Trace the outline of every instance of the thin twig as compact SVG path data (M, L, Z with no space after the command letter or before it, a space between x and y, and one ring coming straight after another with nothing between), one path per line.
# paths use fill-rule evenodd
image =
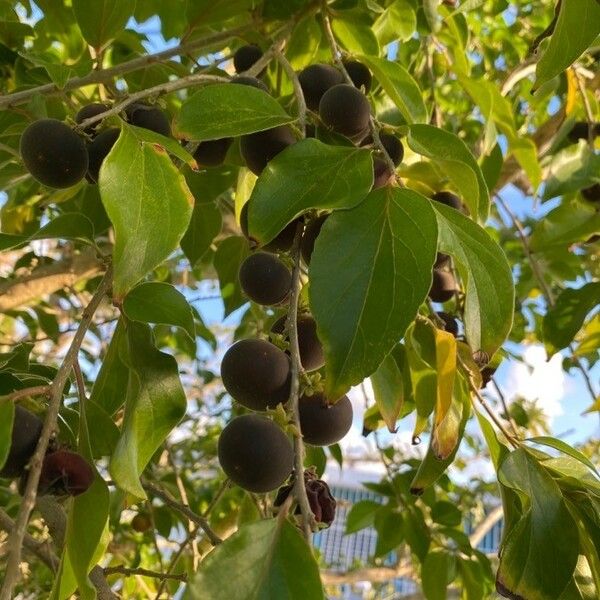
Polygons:
M277 50L275 53L276 58L283 69L286 73L292 84L297 105L298 115L298 126L304 138L306 134L306 115L307 109L303 91L297 75L292 66L281 51Z
M0 401L5 401L9 402L18 400L22 398L40 396L49 394L51 387L50 385L45 385L41 386L35 386L18 390L2 396L0 396Z
M61 403L63 391L74 363L77 359L79 349L92 322L94 313L109 290L112 282L112 269L110 265L90 302L83 312L78 329L52 383L49 395L49 405L39 441L30 463L30 468L26 486L14 529L9 538L9 543L10 550L3 584L0 593L0 600L10 600L15 586L20 576L19 566L21 557L21 550L30 515L35 505L42 463L51 437L56 427L57 419Z
M103 568L105 575L118 574L122 575L126 577L139 575L141 576L164 580L170 579L182 582L187 582L187 574L175 574L158 572L142 568L129 568L122 565L114 566Z
M518 437L518 429L516 424L514 420L510 414L507 401L505 396L499 385L494 377L492 375L491 380L497 393L506 415L506 419L510 424L516 437Z

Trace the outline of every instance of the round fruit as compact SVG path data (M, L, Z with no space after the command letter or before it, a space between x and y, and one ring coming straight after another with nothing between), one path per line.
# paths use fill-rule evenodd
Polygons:
M456 290L456 283L453 274L447 271L442 271L434 268L433 273L433 278L432 285L429 291L429 296L433 301L442 303L448 301L453 297Z
M380 136L380 140L393 163L397 166L402 162L404 155L404 146L398 137L392 134L386 133L382 133Z
M171 135L171 129L169 119L164 111L156 107L138 103L130 105L126 110L127 117L132 125L150 130L167 137Z
M597 183L590 187L581 190L582 195L587 201L596 203L600 201L600 184Z
M442 191L435 193L432 197L433 200L441 203L453 208L457 210L462 210L462 203L459 197L453 193L448 191Z
M378 189L388 184L393 177L394 173L391 169L386 161L382 158L376 157L373 162L373 173L374 171L373 188L371 189Z
M80 124L87 119L103 113L108 110L108 105L101 103L92 103L82 107L75 116L75 123ZM82 130L88 134L93 134L100 125L102 121L98 121Z
M369 126L370 106L366 97L354 86L347 84L339 84L329 89L323 96L319 104L319 114L322 120L326 125L342 135L349 136L358 134Z
M292 470L294 454L290 441L281 429L271 420L259 415L243 415L232 420L222 431L218 443L218 459L225 473L232 481L244 489L256 493L266 493L279 487L289 476Z
M450 262L450 256L446 254L438 252L436 256L436 260L434 264L434 268L437 269L445 266L449 264Z
M592 128L592 134L594 138L600 135L600 123L595 123L591 124L586 121L580 121L575 123L571 129L568 134L568 139L573 142L576 142L581 139L588 140L589 138L590 124Z
M263 55L262 49L255 45L246 45L239 48L235 53L233 58L233 62L236 73L241 73L251 68Z
M212 140L201 142L193 155L199 167L213 167L220 166L224 161L228 151L233 142L233 138L221 138L223 139Z
M104 160L116 142L120 134L120 128L109 128L97 135L88 146L89 163L87 175L88 180L95 183L98 182L100 168Z
M284 125L276 127L272 129L243 136L240 141L240 149L241 155L249 169L256 175L260 175L269 161L286 148L294 143L296 139L292 131L289 127Z
M248 76L236 76L231 79L230 83L234 84L243 85L254 87L262 90L268 92L268 88L265 83L258 79L254 77Z
M247 257L240 266L239 279L242 289L249 298L260 305L277 305L286 300L290 292L292 280L291 272L277 256L266 252L257 252Z
M87 461L79 454L65 450L59 450L46 454L42 466L38 488L38 494L68 495L76 496L85 492L92 484L94 480L94 471Z
M272 240L268 243L262 246L263 249L272 252L286 252L290 250L293 244L298 224L303 220L301 218L297 218L284 227L284 229ZM245 237L249 240L254 242L256 247L256 240L250 240L248 228L248 213L249 205L248 202L242 206L240 213L240 227Z
M304 262L308 265L310 264L310 260L313 252L315 243L317 238L326 219L328 218L329 214L323 214L309 222L305 229L301 243L301 252Z
M228 393L240 404L253 410L265 410L269 408L274 408L280 403L285 403L288 399L290 391L290 362L288 357L284 352L268 341L257 339L245 339L237 342L230 347L223 357L221 365L221 376L223 384Z
M148 514L142 513L137 513L133 518L131 522L131 528L138 532L143 533L149 530L152 526L152 521Z
M88 167L88 156L83 139L61 121L54 119L41 119L30 124L23 133L20 140L20 152L26 167L33 177L41 183L51 188L67 188L76 184L84 177Z
M444 330L449 333L451 333L455 338L458 334L458 322L453 316L445 312L441 311L437 313L437 314L440 319L444 322Z
M325 362L322 344L318 339L316 322L312 316L307 314L302 314L298 316L297 323L298 343L301 361L303 368L307 371L312 371L321 368ZM271 328L271 332L277 334L284 335L287 317L283 316L276 321Z
M364 92L367 93L370 91L372 83L372 76L370 71L364 64L357 61L345 61L344 66L348 74L354 85L358 88L364 88Z
M325 64L315 64L307 67L299 73L298 79L303 92L306 104L310 110L317 111L322 97L326 91L336 85L343 83L344 79L342 73L333 66Z
M350 430L353 416L352 406L347 396L343 396L334 404L329 404L323 394L316 394L312 396L302 396L299 401L300 427L305 442L317 446L324 446L334 444L341 440Z
M15 409L10 448L4 465L0 470L0 477L7 478L15 478L21 476L34 453L42 431L43 423L37 416L16 404Z

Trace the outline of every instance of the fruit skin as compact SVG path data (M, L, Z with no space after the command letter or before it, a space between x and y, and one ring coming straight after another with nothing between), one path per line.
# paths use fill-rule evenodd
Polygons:
M325 92L334 86L343 83L344 78L341 72L337 69L330 65L318 63L307 67L299 73L298 79L303 92L307 107L313 111L319 110L319 104Z
M316 322L312 316L308 314L302 314L298 316L297 323L298 342L301 361L303 368L307 371L312 371L320 368L325 364L325 360L322 345L317 335L317 327ZM271 328L271 332L276 334L285 335L285 330L287 316L283 316L275 322ZM290 339L286 336L286 340Z
M84 177L88 167L88 156L84 140L69 127L61 121L54 119L41 119L30 124L23 133L20 140L20 153L27 169L36 180L49 187L61 189L71 187L77 183Z
M373 170L374 176L372 189L378 189L388 184L394 176L394 172L390 168L386 161L382 158L376 157L373 162Z
M329 214L322 214L308 223L305 229L301 242L301 254L304 261L309 266L315 243L325 221L328 218Z
M288 252L292 247L298 224L302 221L302 218L297 218L284 227L280 233L268 243L262 246L263 249L270 252ZM240 212L240 227L245 237L254 244L254 247L258 246L257 241L249 237L248 222L248 213L249 205L247 201L243 206Z
M317 446L323 446L335 444L347 434L351 427L353 415L352 406L347 396L343 396L334 404L329 404L323 394L318 393L311 396L302 396L299 401L300 427L305 443Z
M68 495L76 496L85 492L92 484L94 480L94 471L87 461L79 454L66 450L59 450L46 454L42 466L38 488L38 494Z
M446 312L441 311L437 313L437 314L440 319L444 322L444 330L449 333L451 333L455 338L458 334L458 322L453 316Z
M456 288L456 283L454 277L451 272L434 269L433 272L433 278L432 285L429 291L429 296L432 301L442 303L451 299L454 295Z
M354 85L358 88L364 88L364 93L369 93L372 83L372 75L369 69L364 64L357 61L345 61L344 66Z
M434 264L434 268L437 269L445 266L449 264L450 262L451 257L449 255L442 253L438 252L436 256L436 260Z
M459 197L451 192L447 191L442 191L435 193L432 197L433 200L441 203L458 210L462 211L462 203Z
M75 115L75 122L80 125L85 120L91 117L94 117L108 110L108 105L101 103L92 103L82 107ZM97 128L101 125L101 121L99 121L83 129L84 132L88 134L93 134Z
M587 201L596 203L600 202L600 184L597 183L592 186L581 190L581 194Z
M267 85L263 82L255 77L247 76L239 76L239 75L232 78L230 82L232 84L245 85L257 88L262 90L266 92L269 92Z
M272 129L243 136L240 141L240 149L241 155L249 169L256 175L260 175L270 160L286 148L296 142L293 132L288 126L283 125Z
M152 526L152 520L147 514L143 513L137 513L133 518L131 522L131 526L134 531L141 533L148 531Z
M27 465L34 453L42 431L43 423L37 416L16 404L15 409L11 441L11 445L4 465L0 471L0 477L7 478L13 478L20 477L25 471Z
M274 490L284 482L292 471L294 454L292 446L287 436L274 422L263 416L251 414L234 418L222 431L218 441L218 459L224 471L231 480L245 490L256 493L264 493Z
M380 136L380 140L386 151L394 164L397 166L402 162L404 155L404 146L398 137L392 134L382 133Z
M235 53L233 58L233 62L236 73L241 73L251 68L263 55L262 49L255 45L246 45L239 48Z
M329 89L323 96L319 104L319 114L322 120L326 125L342 135L351 136L358 134L369 126L370 106L366 97L354 86L347 84L339 84Z
M168 137L171 135L171 130L169 118L164 111L156 107L137 103L139 104L133 104L126 108L126 113L130 123L135 126L147 129Z
M280 403L285 403L289 398L291 379L289 358L284 352L268 341L257 339L244 339L233 344L227 351L223 357L221 365L221 376L224 387L234 400L249 409L260 411L275 407Z
M240 266L239 279L243 291L253 301L262 305L277 305L285 301L291 291L292 277L291 272L281 260L274 255L266 252L257 252L247 257Z
M229 149L233 142L233 138L221 138L221 139L205 141L199 144L193 156L199 167L214 167L222 165Z
M572 128L569 132L567 136L570 141L574 143L581 139L587 140L589 137L590 123L586 121L579 121L574 124ZM600 135L600 123L591 123L593 136L594 138Z
M101 166L104 160L116 142L120 134L120 128L109 128L98 134L88 146L89 163L87 175L87 179L93 183L97 183Z

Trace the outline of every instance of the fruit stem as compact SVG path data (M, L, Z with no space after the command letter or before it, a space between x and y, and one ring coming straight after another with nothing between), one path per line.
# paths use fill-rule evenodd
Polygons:
M307 108L303 92L297 75L292 66L280 50L276 49L275 52L275 56L278 61L293 85L294 94L296 98L298 114L298 125L303 139L306 134L306 116Z
M294 465L295 479L293 493L301 510L302 522L302 528L305 539L309 542L313 528L314 518L307 495L304 478L304 447L301 430L299 408L299 388L300 378L303 372L300 355L297 328L298 306L300 291L300 274L301 268L300 263L301 257L300 246L304 225L300 222L297 227L291 254L293 260L292 283L286 326L290 344L291 366L291 385L288 409L295 427L294 438Z

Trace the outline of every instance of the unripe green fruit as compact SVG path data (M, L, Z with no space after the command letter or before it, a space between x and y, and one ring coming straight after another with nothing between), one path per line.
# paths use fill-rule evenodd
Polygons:
M135 126L150 130L167 137L171 136L171 130L169 118L164 111L156 107L143 104L133 104L126 108L126 113L130 123Z
M370 70L364 64L357 61L344 61L344 66L355 87L359 89L364 88L364 93L369 93L372 83L372 76Z
M284 125L276 127L272 129L243 136L240 141L240 152L248 168L256 175L260 175L270 160L271 160L287 147L295 143L296 139L292 131L289 127Z
M249 409L261 411L270 408L275 408L278 404L287 402L290 391L290 360L284 352L268 341L257 339L245 339L237 342L230 347L224 355L221 365L221 376L224 387L234 400Z
M103 162L116 142L120 134L120 128L110 128L103 131L96 136L88 146L89 163L87 175L88 180L94 183L98 182L100 169Z
M35 179L46 186L59 189L71 187L77 183L84 177L88 167L88 156L83 139L79 136L64 123L55 119L41 119L30 124L23 133L20 140L20 152L25 166Z
M324 354L322 345L317 335L317 327L316 322L312 316L307 314L298 315L297 324L298 344L301 361L303 368L307 371L312 371L321 368L325 362ZM287 317L283 316L274 323L271 329L272 333L284 335L286 325ZM285 339L289 340L287 335Z
M358 134L369 126L370 106L366 97L354 86L347 84L339 84L329 89L323 96L319 104L319 114L322 120L326 125L342 135L351 136Z
M13 478L20 477L24 472L27 465L34 453L42 431L43 423L37 416L16 404L15 409L10 448L4 465L0 470L0 477L7 478Z
M75 116L75 123L80 124L87 119L103 113L109 109L108 105L101 103L92 103L82 107ZM85 128L83 131L88 134L93 134L97 128L101 125L101 120Z
M329 214L323 214L309 222L305 229L301 242L301 252L304 262L309 266L315 243L317 238L326 219L328 218Z
M299 73L298 78L307 106L310 110L317 111L319 108L319 104L325 92L334 86L343 83L344 79L342 73L333 66L325 64L315 64L307 67Z
M262 49L255 45L246 45L239 48L235 53L233 59L234 66L236 73L241 73L251 68L263 55Z
M233 138L221 138L223 139L212 140L201 142L198 146L193 156L199 167L214 167L222 165L229 149L233 142Z
M454 296L456 289L456 282L452 273L435 269L433 271L433 278L432 285L429 291L429 296L433 301L442 303L448 301Z
M441 203L454 209L462 211L462 203L459 197L455 194L451 192L447 191L442 191L435 193L432 197L433 200Z
M324 446L334 444L340 441L349 432L352 422L353 414L351 402L345 395L334 404L329 404L324 395L319 393L312 396L302 396L299 401L300 427L305 442L317 446Z
M223 429L218 442L218 456L221 466L228 477L239 486L248 491L256 493L266 493L279 487L291 475L294 455L292 446L287 436L272 420L259 415L244 415L234 419Z
M277 305L286 300L291 290L292 278L291 272L277 256L266 252L257 252L247 257L240 266L239 279L242 289L247 296L256 303L263 305Z

